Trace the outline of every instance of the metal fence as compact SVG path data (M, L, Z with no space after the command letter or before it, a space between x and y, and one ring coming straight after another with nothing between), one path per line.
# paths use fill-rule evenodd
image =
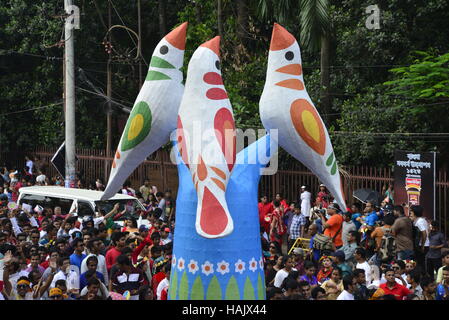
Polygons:
M320 182L310 171L297 161L292 162L282 166L275 175L261 177L259 188L259 195L265 194L274 198L276 193L280 193L289 201L296 201L300 193L300 186L308 185L313 195L317 193ZM129 179L134 188L138 188L143 182L145 178L149 178L152 185L156 185L161 192L170 188L175 196L178 188L178 178L176 166L170 161L169 152L165 150L159 150L140 165L132 174ZM354 190L361 188L368 188L381 191L383 186L393 181L393 173L391 168L379 168L363 166L344 167L343 182L343 188L348 205L352 203L355 199L351 196ZM90 183L94 184L99 177L105 184L108 179L112 161L112 156L106 156L106 150L76 149L77 159L76 168L86 186ZM449 207L449 181L446 169L440 169L437 175L436 188L436 215L442 231L449 235L449 219L448 215ZM29 155L39 157L45 166L47 176L56 176L58 171L50 164L50 160L56 151L56 148L40 147L29 153ZM19 168L24 166L24 152L19 152L5 154L0 153L0 160L3 164L6 160L10 165L15 165Z

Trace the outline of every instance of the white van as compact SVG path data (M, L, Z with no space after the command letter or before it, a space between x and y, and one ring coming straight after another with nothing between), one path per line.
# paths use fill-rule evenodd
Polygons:
M131 196L122 194L117 194L108 200L99 200L104 192L83 189L67 188L56 186L35 186L31 187L23 187L19 189L19 193L18 204L26 204L31 205L33 209L37 204L44 208L49 207L53 209L57 206L60 206L64 214L69 213L75 206L77 209L78 218L82 219L85 216L95 216L95 212L101 210L106 213L110 212L116 203L120 204L120 211L127 207L127 214L135 216L138 210L145 210L142 204L135 198Z

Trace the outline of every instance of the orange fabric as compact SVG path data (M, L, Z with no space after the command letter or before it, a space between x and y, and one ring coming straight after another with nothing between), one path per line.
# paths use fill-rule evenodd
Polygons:
M326 228L324 232L325 235L331 238L335 236L335 235L342 225L343 221L343 217L339 214L335 214L329 218L326 222L330 227ZM341 230L335 238L333 242L337 247L343 245L342 238L342 232Z
M175 47L180 50L184 50L185 49L185 45L187 26L188 24L189 23L185 22L179 26L166 35L165 38L169 43Z
M273 29L271 41L270 46L270 50L274 51L281 50L287 48L293 44L296 40L295 39L286 29L279 25L280 24L275 23Z
M220 45L220 36L216 36L216 37L202 44L201 47L205 47L210 49L211 50L219 57L220 57L220 49L219 51Z

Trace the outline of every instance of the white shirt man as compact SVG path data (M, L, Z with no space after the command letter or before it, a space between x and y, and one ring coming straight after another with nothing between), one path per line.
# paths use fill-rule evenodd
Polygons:
M290 273L283 269L280 269L276 274L274 281L274 286L278 288L280 288L285 278L289 275L288 274ZM297 271L297 269L293 268L292 267L292 271Z
M96 256L98 261L97 267L96 271L101 273L105 279L105 283L108 284L109 282L108 273L106 265L105 257L103 255L99 254L97 255L92 253L88 255L83 260L81 263L81 269L80 274L82 274L88 270L87 265L87 259L92 256Z
M68 290L75 289L79 289L79 277L78 273L74 271L69 268L66 269L67 273L66 273L62 270L59 271L54 277L51 284L50 288L54 288L56 283L56 281L61 280L61 279L66 281L67 288Z
M372 273L371 268L367 261L365 261L361 263L357 263L356 268L357 269L363 269L365 272L366 281L366 285L369 286L371 284L372 280Z
M32 174L33 166L34 165L32 160L28 159L26 162L26 165L29 169L29 173Z
M337 297L337 300L354 300L354 295L345 290L343 290L341 294Z
M307 219L310 215L311 203L311 193L305 190L305 186L302 186L301 189L302 192L300 196L301 204L301 212Z
M46 177L42 172L40 175L36 177L36 182L41 184L45 184Z
M426 235L427 235L425 242L424 247L429 247L430 243L429 242L429 236L430 230L429 225L427 221L424 217L420 217L414 222L414 226L416 226L419 230L421 232L426 231ZM420 240L419 244L421 247L422 243L422 240Z

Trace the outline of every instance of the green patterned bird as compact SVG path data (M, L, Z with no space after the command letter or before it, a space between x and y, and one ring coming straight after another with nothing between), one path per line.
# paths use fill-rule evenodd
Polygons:
M141 163L151 154L169 141L170 134L176 129L178 111L184 90L182 69L184 56L187 26L187 21L173 30L162 39L154 50L146 80L139 93L127 122L119 144L114 156L108 183L101 200L108 199L115 195L132 172Z

